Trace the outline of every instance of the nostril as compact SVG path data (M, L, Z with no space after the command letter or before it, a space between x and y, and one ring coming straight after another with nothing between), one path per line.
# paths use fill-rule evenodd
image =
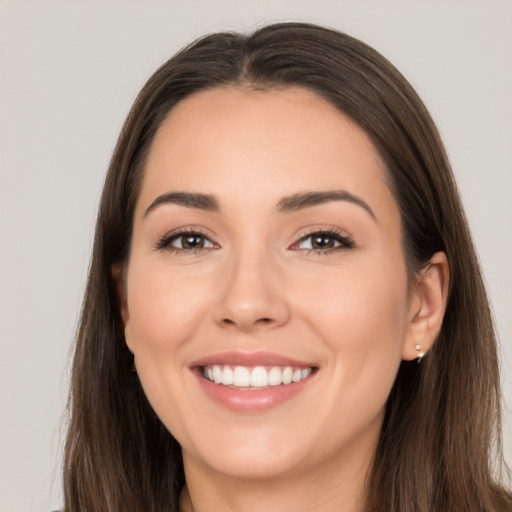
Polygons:
M263 317L254 321L252 325L263 324L268 324L273 322L272 318L267 317ZM229 318L224 318L221 322L225 325L241 325L243 324L238 324L236 321Z

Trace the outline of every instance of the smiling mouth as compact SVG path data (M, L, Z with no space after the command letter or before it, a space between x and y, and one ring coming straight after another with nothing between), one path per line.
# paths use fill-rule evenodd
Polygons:
M228 387L233 389L248 390L259 390L281 386L287 386L295 384L308 378L316 369L315 367L299 368L291 366L273 366L269 367L263 366L248 367L244 366L218 365L202 366L201 373L203 378L215 384Z

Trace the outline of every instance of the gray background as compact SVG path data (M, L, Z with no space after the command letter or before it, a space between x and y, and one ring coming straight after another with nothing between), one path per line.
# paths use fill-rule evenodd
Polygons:
M120 127L138 90L153 71L176 50L202 33L224 29L250 29L267 22L298 19L330 25L363 39L387 56L417 88L442 132L459 183L485 273L502 342L504 389L509 408L506 414L505 439L507 460L512 463L512 320L512 64L512 3L506 0L456 1L329 1L323 0L217 1L23 1L0 1L0 402L0 512L48 511L61 505L59 465L63 432L61 425L67 392L69 353L87 269L96 208L104 174Z

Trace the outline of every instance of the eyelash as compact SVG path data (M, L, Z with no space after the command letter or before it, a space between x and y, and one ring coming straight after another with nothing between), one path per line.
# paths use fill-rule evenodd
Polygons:
M306 251L306 254L321 254L325 255L344 250L353 249L355 246L354 241L348 236L336 230L332 229L327 230L325 229L318 229L307 234L300 238L292 247L293 250L301 250L300 248L294 249L293 248L310 239L315 238L313 237L331 239L339 245L337 246L325 249L314 248L302 249Z
M194 228L168 234L160 239L154 247L158 250L164 250L172 254L180 254L191 253L193 254L199 251L206 250L210 250L214 248L219 248L209 238L209 237L196 228ZM174 241L185 238L187 237L197 237L209 242L213 247L180 248L171 245Z
M291 246L291 249L298 251L305 250L307 254L328 254L342 250L349 250L355 247L353 240L349 237L336 230L326 230L320 229L311 232L303 236ZM156 250L164 250L172 254L176 254L195 253L204 250L210 250L219 248L216 244L209 239L206 235L199 230L195 229L189 229L172 233L166 235L159 240L155 246ZM315 236L318 238L329 238L339 245L325 249L314 248L303 249L296 247ZM211 244L211 247L181 248L171 246L174 241L187 237L197 237Z

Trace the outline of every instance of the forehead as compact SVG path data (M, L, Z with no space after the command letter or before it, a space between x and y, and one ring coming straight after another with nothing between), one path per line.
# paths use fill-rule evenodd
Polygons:
M297 88L258 91L233 87L208 90L196 94L180 102L171 112L159 128L152 146L146 168L140 200L146 202L166 189L189 190L217 194L249 194L252 198L260 192L267 197L294 193L304 190L345 188L354 193L372 194L371 190L381 188L380 193L389 194L385 181L386 175L385 168L372 142L361 128L327 101L307 89Z

